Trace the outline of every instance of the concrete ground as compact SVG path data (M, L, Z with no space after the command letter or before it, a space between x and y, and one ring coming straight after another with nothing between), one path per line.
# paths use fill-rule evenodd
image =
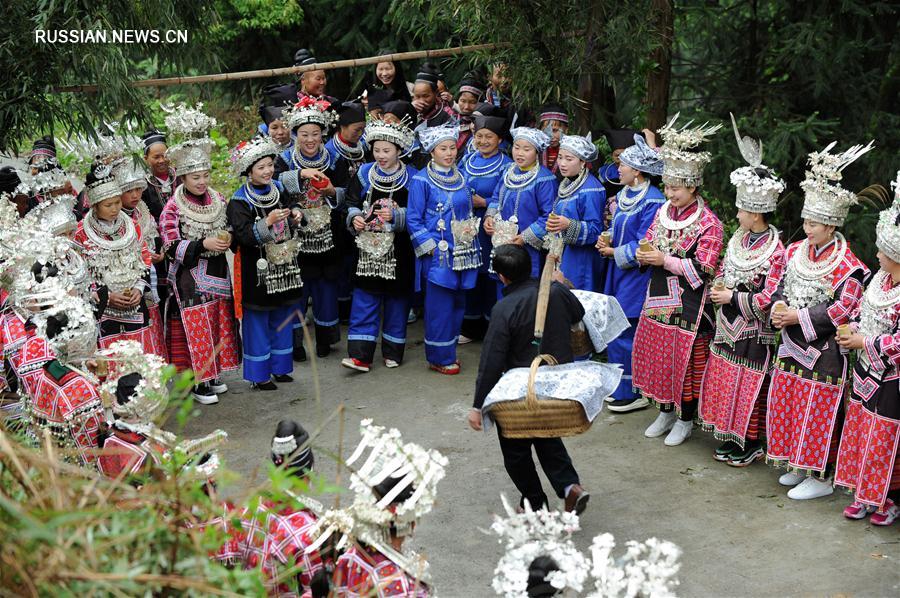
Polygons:
M586 434L565 440L585 487L592 495L575 542L585 550L594 535L611 531L621 548L628 539L642 540L653 536L675 542L683 549L680 596L900 596L900 523L888 529L842 518L841 511L850 500L842 490L826 498L805 502L790 501L777 481L779 472L760 463L740 470L714 461L711 456L717 441L695 427L693 437L681 447L665 447L661 439L644 439L642 432L656 414L650 409L619 416L604 411ZM450 461L435 510L421 521L411 545L430 560L435 589L444 597L492 596L491 577L502 552L494 537L486 534L494 513L501 512L500 493L514 500L519 496L505 472L495 436L471 431L464 420L471 402L480 348L478 342L460 348L462 374L452 378L426 370L421 322L410 327L406 361L400 369L389 370L379 365L366 375L340 368L339 361L346 354L342 343L330 357L315 362L322 398L316 402L312 363L296 364L294 383L282 385L276 393L251 392L239 376L228 377L231 389L216 406L199 406L200 416L190 423L186 432L192 435L223 427L231 437L222 452L226 465L244 477L228 491L235 493L264 474L270 440L278 419L295 418L312 431L342 403L346 406L344 456L358 441L358 420L371 416L378 424L397 427L406 438L442 452ZM338 420L332 420L315 441L318 471L333 477L336 463L324 454L338 449Z

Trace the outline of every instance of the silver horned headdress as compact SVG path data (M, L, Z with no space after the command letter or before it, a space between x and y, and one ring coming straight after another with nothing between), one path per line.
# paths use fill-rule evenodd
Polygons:
M827 225L842 226L851 207L859 202L857 195L840 185L843 170L862 156L873 149L873 140L864 146L856 144L840 154L830 153L837 143L835 140L821 151L809 153L809 162L810 168L806 173L805 179L800 185L804 192L804 204L800 217Z
M216 119L202 112L203 104L198 102L193 109L182 103L177 106L163 105L162 109L167 113L165 120L168 134L178 137L181 141L167 150L166 155L174 164L176 175L180 176L196 172L208 171L212 169L211 154L215 144L209 136L211 129L217 125Z
M876 227L876 247L895 262L900 263L900 170L898 170L896 178L891 184L894 189L895 195L894 202L888 209L881 212L879 217L879 221Z
M736 187L736 205L739 209L755 213L767 213L775 211L779 196L785 189L784 181L776 177L772 171L762 163L763 147L762 142L755 140L748 136L741 137L734 116L730 114L733 127L738 147L742 156L748 165L732 171L730 178L731 183Z
M704 151L694 151L704 142L721 128L721 124L710 126L707 122L699 126L691 127L692 120L679 128L675 128L679 113L676 114L659 132L664 142L661 153L664 163L662 179L665 185L685 187L700 187L703 182L703 171L705 167L711 160L711 153Z

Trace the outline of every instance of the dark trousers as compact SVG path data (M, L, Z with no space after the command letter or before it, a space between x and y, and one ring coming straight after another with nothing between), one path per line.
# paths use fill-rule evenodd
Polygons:
M548 438L508 439L500 435L499 440L506 470L521 495L520 507L526 498L534 509L549 505L547 497L543 490L532 455L533 446L543 470L558 497L565 498L565 491L568 486L579 483L579 478L561 438Z

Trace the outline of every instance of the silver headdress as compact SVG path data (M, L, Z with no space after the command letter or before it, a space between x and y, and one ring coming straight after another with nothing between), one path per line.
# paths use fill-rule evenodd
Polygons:
M182 103L177 106L164 105L160 107L167 113L165 121L169 135L177 136L181 141L167 150L166 155L174 165L176 174L180 176L196 172L210 171L212 167L211 154L216 144L209 136L210 130L217 125L216 119L202 112L203 103L197 103L193 109Z
M424 153L430 153L437 145L443 141L450 140L456 141L459 136L459 124L453 120L438 126L428 127L423 123L418 127L415 132Z
M578 517L574 513L543 510L533 511L527 503L523 513L516 513L505 497L501 496L507 517L496 516L491 529L499 538L499 542L504 545L505 551L494 571L493 588L498 595L509 597L528 596L529 570L533 561L540 557L551 557L557 569L549 573L544 581L557 591L566 595L580 595L589 578L590 562L577 548L572 541L572 534L580 529Z
M734 132L741 155L748 165L732 171L730 178L731 183L736 187L736 205L739 209L755 213L768 213L776 210L779 195L786 189L784 181L776 177L772 171L762 163L763 143L746 136L741 138L734 116L730 114Z
M634 144L625 148L619 156L620 162L625 164L630 167L641 172L659 176L663 174L664 167L660 152L650 147L642 135L634 134Z
M69 181L69 174L59 167L31 174L30 171L19 171L18 174L21 181L15 192L35 197L46 195L64 188Z
M98 355L110 362L109 370L112 374L99 386L98 391L104 402L104 406L111 409L117 420L133 425L154 423L163 413L168 403L168 389L163 379L163 371L166 366L165 361L157 355L145 353L140 343L133 341L117 341L108 348L100 351ZM121 378L131 374L138 374L140 379L128 401L121 405L116 399L118 384Z
M346 461L348 467L360 460L366 451L370 451L363 463L351 473L350 486L355 494L354 502L348 508L330 510L322 514L312 535L317 535L318 539L307 548L307 553L315 550L337 531L343 536L337 543L339 549L352 538L374 547L421 581L428 583L427 563L411 552L399 553L390 547L390 529L393 525L397 536L410 536L416 521L432 510L435 501L437 484L444 476L448 460L437 451L426 449L416 444L404 442L399 430L373 425L371 418L360 421L361 440L354 452ZM374 488L389 478L397 479L397 483L382 497L376 495ZM401 500L404 491L410 496Z
M237 177L246 176L253 165L258 161L266 157L275 157L280 153L277 145L267 136L258 136L248 141L243 141L236 146L232 151L229 159L231 164L233 174Z
M122 192L126 192L135 189L146 189L147 185L146 170L132 160L126 159L116 166L113 171L113 175Z
M680 128L674 127L680 113L676 114L659 132L664 142L660 153L664 163L662 179L665 185L685 187L700 187L703 182L703 170L711 159L710 153L703 151L693 151L721 128L722 124L711 126L707 122L698 127L689 128L694 121L690 121Z
M844 169L873 148L874 140L865 146L855 145L840 154L830 154L837 141L831 143L820 152L809 153L809 162L810 168L806 173L805 179L800 185L804 192L804 204L800 217L827 225L840 226L844 223L851 206L859 203L856 194L842 187L840 183Z
M37 335L46 339L53 351L61 361L68 363L86 361L96 353L99 328L90 302L79 296L70 294L69 290L59 278L51 278L47 291L54 291L55 299L44 309L34 314L31 318L35 325ZM56 329L53 338L49 338L48 329L52 326Z
M73 243L69 239L32 226L21 226L17 234L4 239L2 257L6 269L7 285L13 305L30 313L54 305L59 298L60 288L73 290L83 297L88 295L89 274L86 263Z
M891 184L894 190L895 194L894 202L888 209L881 212L879 218L876 228L876 247L895 262L900 263L900 171L898 171L896 179Z
M67 234L77 228L77 222L74 211L76 197L67 193L51 194L45 197L22 218L22 226L33 227L40 231L44 231L52 235L60 235Z
M90 206L93 206L108 199L122 195L122 190L116 180L112 176L97 181L86 187L87 194Z
M132 127L130 123L122 124L115 122L104 122L102 126L95 131L93 135L82 135L67 139L60 139L58 142L64 150L75 158L76 163L92 169L95 177L99 179L106 179L112 176L112 171L127 157L142 150L143 144L140 137L132 132Z
M559 144L559 149L564 149L572 153L584 162L591 162L597 159L598 155L598 150L591 139L591 135L589 132L588 135L583 137L578 135L562 135Z
M523 139L535 147L538 153L541 153L547 149L551 143L551 139L549 135L543 131L529 127L516 127L510 129L510 133L514 141L519 139Z
M331 104L323 100L316 100L307 96L298 102L291 108L284 112L288 126L292 131L298 127L307 124L316 124L324 131L328 131L334 124L337 120L337 116L334 111L330 109Z
M370 146L376 141L384 141L392 143L398 147L403 154L408 151L412 146L415 140L416 133L410 127L410 120L408 116L404 116L402 120L398 123L389 123L379 120L374 120L366 125L364 136L367 142Z

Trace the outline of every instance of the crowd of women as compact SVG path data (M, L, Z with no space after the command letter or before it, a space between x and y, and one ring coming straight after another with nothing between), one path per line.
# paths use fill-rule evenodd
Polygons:
M52 396L93 395L70 377L89 317L78 318L86 304L96 315L95 344L108 352L126 340L195 375L194 400L214 404L227 389L222 375L243 365L243 377L261 393L292 382L294 361L305 361L307 348L325 359L347 326L345 367L364 373L373 368L378 340L386 369L403 364L408 325L424 310L425 356L430 369L449 376L461 371L456 347L482 336L501 285L490 267L492 249L512 242L528 249L536 277L552 240L564 243L558 269L574 288L615 296L633 326L608 346L607 361L622 365L624 375L607 408L621 414L656 404L660 412L644 434L675 447L691 437L694 421L722 441L713 458L739 468L764 458L789 470L778 479L794 500L826 496L838 485L855 491L844 516L889 526L900 513L889 494L900 487L897 451L900 440L900 202L883 211L876 230L880 270L873 277L838 230L858 196L840 185L842 171L872 148L871 144L833 153L835 144L811 153L803 191L804 238L786 246L771 220L786 184L762 163L761 144L734 131L746 164L731 172L739 227L726 243L721 220L702 197L703 170L713 157L700 146L721 127L680 125L677 116L657 132L620 129L603 131L613 153L604 165L590 136L570 134L568 114L560 105L547 105L533 115L509 99L509 83L498 66L486 82L472 72L451 92L438 69L428 63L407 83L398 64L384 62L356 101L342 102L327 95L325 71L305 71L298 83L265 87L259 111L263 124L230 152L230 167L242 183L228 198L210 186L215 121L198 106L166 107L166 131L150 130L139 140L121 128L59 143L89 164L84 189L77 197L59 163L52 137L36 141L27 172L2 169L5 263L19 269L5 280L1 336L6 386L28 395L32 414ZM72 422L71 411L63 427L85 449L101 422ZM48 286L50 279L66 279L66 293ZM45 366L62 355L69 361L61 370ZM42 421L55 425L59 414L45 413ZM316 62L301 50L296 64ZM146 167L131 158L137 149Z

